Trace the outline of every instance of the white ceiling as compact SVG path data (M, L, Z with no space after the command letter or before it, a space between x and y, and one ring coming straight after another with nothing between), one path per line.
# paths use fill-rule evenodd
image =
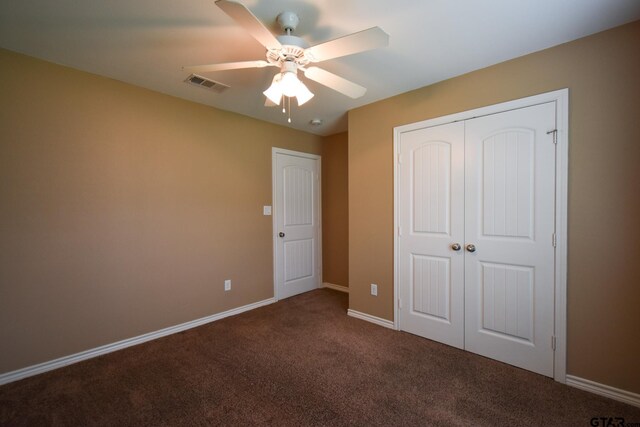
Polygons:
M304 38L312 45L377 25L390 35L390 47L323 62L319 66L368 88L364 97L353 100L307 79L301 78L316 96L300 108L292 107L292 124L288 124L280 109L265 107L263 93L278 70L272 67L207 73L207 77L230 85L232 89L220 94L183 83L189 74L180 68L185 65L264 59L265 49L218 8L212 0L23 0L0 2L0 47L193 101L321 135L347 130L346 112L350 109L629 22L640 19L640 1L636 0L320 0L239 0L275 33L280 33L274 19L282 10L296 11L301 21L295 34ZM316 117L325 121L321 127L312 127L308 122Z

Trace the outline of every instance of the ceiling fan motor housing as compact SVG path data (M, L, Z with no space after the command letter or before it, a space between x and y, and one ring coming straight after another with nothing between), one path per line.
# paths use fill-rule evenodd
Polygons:
M276 37L281 44L281 48L275 49L270 49L266 52L266 56L269 63L280 66L286 61L294 61L299 65L305 65L310 61L305 55L305 49L309 47L309 44L303 39L299 37L291 35L278 35Z

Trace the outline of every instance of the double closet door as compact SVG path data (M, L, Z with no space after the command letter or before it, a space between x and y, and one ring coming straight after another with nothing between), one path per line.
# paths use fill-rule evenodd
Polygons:
M477 118L405 132L400 135L398 175L398 261L399 329L549 376L553 376L555 217L555 167L556 149L553 132L556 128L556 104L551 102Z

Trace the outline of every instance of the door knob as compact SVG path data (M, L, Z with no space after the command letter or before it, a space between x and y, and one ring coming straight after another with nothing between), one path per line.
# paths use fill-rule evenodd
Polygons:
M473 244L467 244L466 246L466 250L469 252L475 252L476 250L476 246Z
M279 232L279 237L283 238L284 236L285 238L285 233L283 232Z
M454 243L451 245L451 249L455 251L459 251L461 249L461 245L458 243Z

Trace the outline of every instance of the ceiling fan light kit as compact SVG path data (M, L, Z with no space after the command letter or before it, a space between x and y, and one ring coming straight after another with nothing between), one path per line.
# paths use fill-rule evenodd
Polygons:
M211 64L183 68L193 72L208 72L247 68L278 67L281 71L273 77L271 86L263 93L272 104L267 101L267 105L279 105L283 100L283 96L288 98L289 104L292 97L296 97L299 107L309 101L314 95L298 77L297 71L301 70L307 78L354 99L363 96L366 92L366 88L334 74L315 66L306 68L308 64L319 62L378 48L388 46L389 37L380 27L374 27L310 47L304 39L291 34L296 28L299 22L298 16L293 12L288 11L280 13L276 19L285 34L275 36L252 14L250 10L240 3L228 0L217 0L215 4L266 48L266 60Z
M267 90L263 92L267 98L276 105L280 104L283 96L290 97L296 97L299 107L311 99L315 95L297 78L297 69L294 63L290 62L285 62L282 67L281 73L275 75L271 85Z

